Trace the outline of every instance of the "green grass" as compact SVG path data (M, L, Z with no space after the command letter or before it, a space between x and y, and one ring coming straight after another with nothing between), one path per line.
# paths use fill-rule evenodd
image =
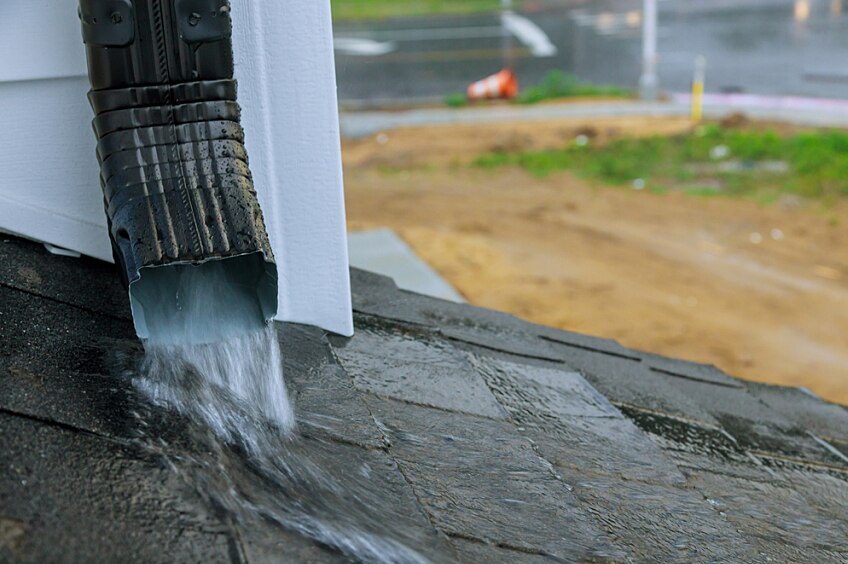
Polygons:
M494 168L509 165L519 166L534 175L542 177L557 171L571 170L581 176L613 185L632 186L635 179L642 179L647 189L654 192L677 191L700 197L732 196L752 198L761 203L773 203L786 193L828 201L848 196L848 131L823 131L781 136L772 131L725 129L713 124L698 128L695 132L674 136L657 136L638 139L618 139L604 146L579 146L572 144L559 149L516 153L493 153L482 155L473 162L477 167ZM765 170L761 167L768 162L787 163L788 171ZM727 155L716 159L715 147L725 146ZM722 171L719 166L723 161L736 166L732 170Z
M574 75L557 71L550 71L540 84L525 88L519 95L515 102L523 104L531 104L546 100L573 97L630 97L631 91L619 87L599 85L579 81Z
M331 0L332 13L335 20L364 20L439 14L459 14L494 11L500 9L500 0Z
M466 93L461 92L455 92L447 95L444 99L444 103L449 107L462 107L468 105L468 101Z

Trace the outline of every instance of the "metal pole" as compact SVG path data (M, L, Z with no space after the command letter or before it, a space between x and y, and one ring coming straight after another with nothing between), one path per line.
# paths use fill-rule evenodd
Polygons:
M657 0L644 0L643 13L643 28L642 73L639 84L640 90L640 95L643 100L657 100L659 88L656 70L657 64Z
M695 68L692 87L691 118L693 122L697 123L701 121L703 112L703 99L705 79L706 60L704 56L700 55L695 59Z
M506 15L512 12L513 3L512 0L501 0L502 42L503 60L504 68L508 69L512 69L514 63L512 35L506 25Z

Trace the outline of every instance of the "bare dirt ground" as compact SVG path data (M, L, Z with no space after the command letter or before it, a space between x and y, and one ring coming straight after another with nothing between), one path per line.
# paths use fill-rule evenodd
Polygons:
M613 338L630 347L713 364L736 376L758 381L805 387L830 400L848 404L848 203L825 208L819 203L804 203L792 198L768 207L744 200L655 194L593 184L566 172L538 179L515 167L484 171L467 165L472 158L496 148L511 150L557 146L581 133L594 137L596 143L615 136L680 132L690 127L686 119L629 119L434 127L399 130L343 144L349 225L352 230L390 226L473 304L503 310L537 323Z

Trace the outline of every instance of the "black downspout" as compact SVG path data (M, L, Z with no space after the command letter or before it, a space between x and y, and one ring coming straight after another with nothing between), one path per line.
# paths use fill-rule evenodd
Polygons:
M97 140L97 157L101 167L100 178L115 258L129 291L136 329L140 337L148 338L155 324L168 323L168 316L179 315L180 303L173 289L183 271L223 260L233 287L254 295L260 324L275 316L277 306L277 271L249 168L233 74L230 7L228 0L80 0L79 11L91 85L89 100L95 114L93 125Z

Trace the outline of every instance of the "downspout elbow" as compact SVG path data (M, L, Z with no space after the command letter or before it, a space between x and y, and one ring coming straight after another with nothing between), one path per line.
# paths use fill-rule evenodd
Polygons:
M97 155L101 168L100 179L115 259L128 290L136 330L140 338L175 338L175 332L189 333L201 343L222 337L216 319L238 317L229 327L257 328L275 316L277 308L277 270L249 167L234 79L229 6L227 0L80 0L80 12L91 86L89 100L95 114L93 126L97 139Z

